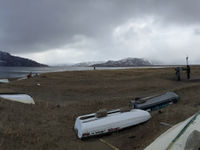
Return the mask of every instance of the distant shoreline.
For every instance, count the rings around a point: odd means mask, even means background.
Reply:
[[[58,66],[50,66],[48,67],[0,67],[0,78],[19,78],[26,77],[31,71],[34,75],[35,73],[39,74],[48,73],[58,72],[73,71],[90,71],[94,70],[94,67],[82,67]],[[186,65],[153,65],[149,66],[144,66],[126,67],[95,67],[95,70],[116,70],[133,69],[148,69],[152,68],[156,69],[163,68],[171,68],[179,66],[179,67],[183,67]],[[198,65],[192,65],[190,66],[196,67],[200,66]]]

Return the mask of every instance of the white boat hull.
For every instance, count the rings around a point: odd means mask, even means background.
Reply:
[[[151,118],[151,115],[146,111],[135,109],[131,109],[133,110],[127,112],[123,112],[117,111],[119,112],[109,114],[106,116],[101,118],[91,117],[88,119],[80,119],[89,116],[93,116],[96,114],[91,114],[83,116],[79,116],[76,120],[74,128],[77,134],[78,138],[82,138],[97,135],[112,132],[120,130],[134,125],[139,124],[148,120]]]
[[[7,79],[0,79],[0,83],[9,83],[9,80]]]
[[[189,135],[191,135],[193,131],[200,131],[200,115],[198,114],[197,114],[174,126],[165,132],[161,135],[152,143],[147,147],[146,146],[145,150],[182,150],[186,150],[186,145]]]
[[[35,103],[32,97],[26,94],[9,94],[5,93],[7,94],[0,94],[0,98],[2,98],[6,100],[14,101],[23,103],[28,104],[35,104]]]

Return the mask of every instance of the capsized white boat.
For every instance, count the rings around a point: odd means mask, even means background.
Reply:
[[[6,99],[7,100],[19,102],[27,104],[35,104],[35,103],[32,97],[26,94],[11,93],[1,93],[0,96],[0,98]]]
[[[0,79],[0,83],[9,83],[9,80],[7,79]]]
[[[117,110],[112,110],[108,112],[107,112],[106,116],[98,118],[96,113],[81,116],[77,117],[74,128],[78,138],[82,138],[91,136],[98,135],[111,132],[117,131],[122,129],[128,127],[138,124],[139,124],[148,120],[151,118],[151,115],[146,111],[141,110],[137,109],[133,109],[126,112],[119,111],[121,110],[119,109],[115,109]]]
[[[145,150],[195,150],[200,148],[200,141],[199,143],[200,137],[200,110],[199,112],[182,122],[174,126],[165,132],[155,140],[155,141],[145,148]]]

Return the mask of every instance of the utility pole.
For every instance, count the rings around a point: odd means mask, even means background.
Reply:
[[[188,62],[189,57],[187,55],[186,60],[186,65],[190,64]]]

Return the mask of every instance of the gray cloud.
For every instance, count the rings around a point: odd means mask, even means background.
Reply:
[[[65,50],[74,49],[70,52],[79,53],[84,53],[85,60],[88,59],[98,59],[97,56],[102,59],[113,58],[118,58],[117,54],[122,54],[122,56],[131,55],[148,57],[147,56],[149,52],[145,54],[144,49],[138,50],[140,45],[137,44],[128,50],[127,42],[123,48],[124,43],[116,42],[113,38],[113,32],[118,27],[122,26],[131,20],[134,22],[138,20],[144,20],[149,17],[153,17],[154,19],[150,27],[146,27],[141,30],[137,31],[135,26],[127,32],[122,34],[124,37],[130,39],[129,43],[140,42],[137,40],[142,40],[141,36],[145,36],[147,34],[149,38],[155,38],[147,42],[152,43],[148,45],[152,52],[159,53],[155,49],[163,50],[161,49],[167,49],[161,46],[163,44],[156,44],[156,38],[151,36],[153,30],[159,29],[166,32],[171,31],[171,27],[180,27],[184,30],[190,28],[195,36],[200,33],[198,28],[200,21],[199,11],[200,9],[200,1],[194,0],[122,0],[51,0],[0,0],[0,41],[1,49],[10,52],[17,54],[28,54],[48,51],[54,49],[60,49]],[[160,38],[166,38],[166,34],[159,34]],[[91,58],[88,56],[90,52],[96,53]],[[166,42],[164,40],[160,42]]]

